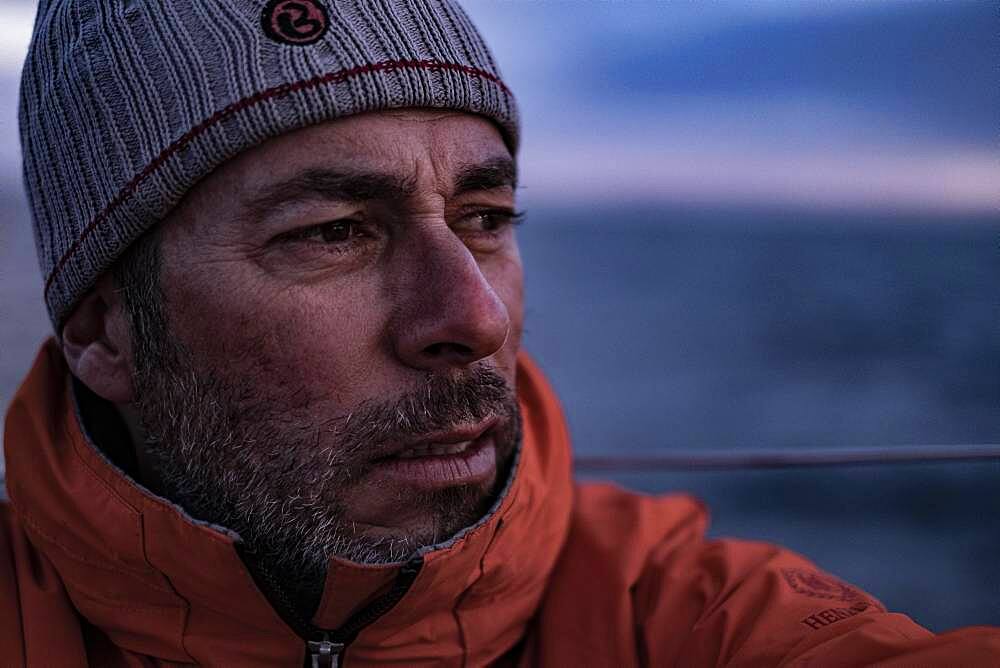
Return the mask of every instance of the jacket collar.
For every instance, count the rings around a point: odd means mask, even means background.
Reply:
[[[76,413],[68,371],[55,341],[45,343],[9,409],[5,434],[9,497],[35,545],[54,564],[76,609],[119,647],[136,653],[176,661],[224,665],[295,665],[304,657],[305,643],[282,620],[257,586],[238,553],[238,535],[193,519],[177,506],[149,492],[109,461],[89,440]],[[537,606],[566,535],[572,499],[568,434],[557,400],[534,363],[523,353],[518,360],[517,395],[522,412],[524,439],[519,460],[506,491],[488,516],[450,541],[423,551],[423,566],[402,601],[361,632],[347,652],[353,664],[369,661],[446,661],[464,656],[468,664],[481,665],[507,652],[518,642]],[[399,574],[400,565],[364,565],[333,559],[313,625],[334,629],[392,586]]]

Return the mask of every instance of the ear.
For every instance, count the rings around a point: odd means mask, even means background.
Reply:
[[[64,325],[62,332],[62,349],[71,372],[99,396],[116,404],[131,403],[134,397],[131,379],[131,336],[121,297],[115,287],[112,276],[109,272],[102,275],[95,286],[78,305]]]

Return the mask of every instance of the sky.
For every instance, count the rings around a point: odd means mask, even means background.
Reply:
[[[870,209],[912,212],[984,214],[1000,210],[1000,161],[997,140],[1000,123],[1000,86],[996,86],[996,63],[1000,61],[1000,11],[994,3],[969,0],[943,2],[907,0],[746,0],[742,2],[697,2],[633,0],[466,0],[463,4],[486,37],[521,107],[524,129],[521,155],[523,201],[572,205],[627,203],[761,204],[819,209]],[[0,23],[7,33],[0,43],[0,189],[20,189],[16,110],[17,77],[32,24],[34,1],[0,0]]]

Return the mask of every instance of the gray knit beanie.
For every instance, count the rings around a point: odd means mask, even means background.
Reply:
[[[460,7],[448,0],[41,0],[21,83],[20,124],[25,179],[50,316],[57,332],[79,300],[135,239],[169,213],[189,189],[224,161],[267,139],[311,124],[372,110],[412,107],[450,108],[484,115],[498,124],[511,151],[517,151],[518,121],[515,103],[480,35]]]

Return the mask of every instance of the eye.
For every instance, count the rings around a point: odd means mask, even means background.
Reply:
[[[329,244],[341,244],[349,242],[357,236],[360,225],[357,221],[346,219],[332,221],[292,231],[280,236],[283,240],[311,242]]]
[[[353,235],[355,224],[353,221],[336,221],[319,226],[318,235],[325,243],[335,243],[348,241]]]
[[[466,217],[467,224],[460,225],[459,227],[470,228],[470,231],[479,231],[492,234],[500,231],[508,226],[517,225],[523,222],[525,215],[523,212],[516,212],[508,210],[494,209],[476,212]]]
[[[510,221],[510,216],[505,216],[502,214],[498,214],[495,212],[484,212],[477,214],[479,219],[482,229],[489,232],[495,231]]]

